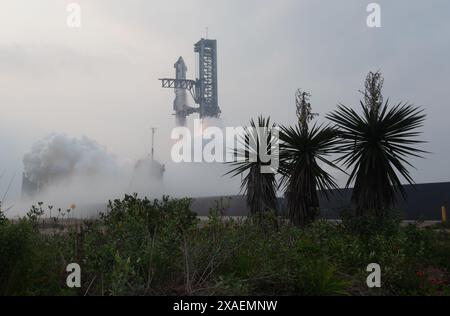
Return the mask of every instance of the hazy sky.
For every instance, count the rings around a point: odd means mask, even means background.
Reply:
[[[373,1],[353,0],[339,1],[307,0],[182,0],[159,1],[143,0],[93,0],[77,1],[82,7],[82,28],[67,28],[66,4],[74,1],[50,0],[0,0],[0,173],[6,172],[0,183],[0,193],[8,178],[15,174],[20,178],[23,156],[33,143],[52,132],[62,132],[72,136],[85,135],[106,146],[109,151],[122,158],[136,159],[148,153],[150,126],[158,127],[157,142],[159,160],[169,160],[169,134],[174,125],[172,112],[173,91],[161,89],[157,78],[173,76],[173,64],[181,54],[188,64],[190,78],[195,76],[193,44],[206,34],[205,28],[209,27],[209,37],[218,40],[220,102],[223,124],[230,126],[242,124],[259,114],[269,115],[278,123],[289,124],[295,121],[294,94],[297,87],[311,91],[314,110],[323,116],[339,103],[357,106],[366,73],[370,70],[381,70],[385,76],[384,94],[393,102],[406,101],[423,106],[428,114],[424,137],[429,143],[424,147],[433,153],[424,160],[413,160],[418,169],[412,173],[417,182],[450,181],[450,103],[449,83],[450,65],[450,2],[446,0],[417,0],[377,1],[381,6],[382,28],[368,28],[366,6]],[[21,187],[18,180],[14,187]]]

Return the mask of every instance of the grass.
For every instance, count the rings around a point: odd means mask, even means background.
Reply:
[[[369,217],[362,220],[347,218],[340,225],[318,221],[304,229],[296,228],[270,215],[257,224],[250,219],[235,220],[223,217],[219,208],[212,210],[209,219],[201,225],[190,207],[191,199],[165,199],[152,201],[127,195],[124,199],[110,202],[108,211],[95,221],[85,221],[68,228],[58,224],[59,219],[55,220],[55,229],[51,234],[41,232],[39,216],[42,205],[31,209],[27,217],[14,222],[4,219],[0,224],[0,295],[390,295],[449,295],[450,237],[445,231],[431,228],[421,229],[412,224],[402,228],[394,217],[379,221]],[[82,289],[66,288],[66,266],[71,262],[79,263],[82,270]],[[382,266],[382,288],[370,290],[366,285],[366,268],[372,262]]]

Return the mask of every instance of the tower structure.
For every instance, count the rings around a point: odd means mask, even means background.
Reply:
[[[198,85],[198,89],[200,109],[200,117],[218,117],[220,114],[220,109],[218,105],[218,92],[217,47],[217,40],[202,39],[194,45],[194,50],[198,55],[199,72]]]

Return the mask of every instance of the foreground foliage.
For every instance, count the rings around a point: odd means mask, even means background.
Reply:
[[[394,219],[347,219],[339,225],[318,221],[302,230],[282,222],[277,227],[271,224],[275,218],[266,218],[270,225],[256,225],[250,220],[237,221],[221,217],[218,210],[212,210],[208,221],[200,222],[191,211],[189,198],[180,200],[164,198],[161,202],[127,196],[122,200],[110,202],[109,211],[96,221],[86,222],[64,233],[56,221],[52,233],[38,229],[39,218],[32,217],[15,222],[3,221],[0,225],[0,295],[414,295],[449,295],[450,241],[448,234],[430,229],[420,229],[415,226],[400,227]],[[66,265],[73,262],[79,263],[82,270],[82,289],[68,289],[66,285]],[[374,262],[382,266],[382,288],[370,290],[366,287],[367,265]]]

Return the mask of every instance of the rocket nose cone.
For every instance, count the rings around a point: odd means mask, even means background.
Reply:
[[[174,67],[178,69],[180,68],[185,70],[186,72],[187,68],[183,58],[180,56],[176,63],[175,62]]]
[[[176,63],[176,65],[185,65],[184,59],[180,56]]]

